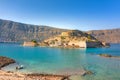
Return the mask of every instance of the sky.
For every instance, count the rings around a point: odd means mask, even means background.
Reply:
[[[45,25],[59,28],[70,29],[75,29],[87,31],[88,30],[94,30],[107,29],[120,28],[120,0],[0,0],[0,19],[12,20],[13,21],[25,23],[29,24],[40,25]]]

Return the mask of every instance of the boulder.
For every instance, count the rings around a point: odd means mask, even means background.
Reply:
[[[112,57],[112,55],[108,54],[99,54],[99,56],[106,57]]]
[[[83,75],[83,76],[95,74],[91,71],[89,70],[86,70],[84,74]]]
[[[0,56],[0,68],[1,68],[10,64],[15,63],[15,60],[8,58],[9,57]]]

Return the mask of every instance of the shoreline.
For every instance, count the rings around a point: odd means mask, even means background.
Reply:
[[[2,68],[9,65],[10,64],[15,63],[15,60],[12,59],[7,57],[0,56],[0,80],[34,80],[32,79],[39,80],[69,80],[69,76],[65,75],[59,75],[55,74],[57,75],[53,74],[40,74],[36,73],[26,74],[22,73],[15,71],[17,72],[13,71],[9,71],[1,70]]]
[[[61,73],[56,74],[58,73],[53,74],[41,73],[23,73],[18,71],[20,70],[13,71],[9,71],[1,69],[7,66],[15,63],[15,60],[9,58],[7,57],[0,56],[0,64],[2,60],[3,61],[2,64],[3,65],[5,65],[0,68],[0,80],[71,80],[70,77],[73,76],[77,75],[82,76],[89,75],[93,74],[93,72],[88,70],[82,70],[75,72],[77,71],[70,72],[72,71],[64,71],[64,72],[60,74]],[[10,61],[12,60],[13,62]],[[1,63],[0,65],[1,67]]]
[[[23,74],[19,72],[6,71],[0,70],[0,80],[70,80],[69,77],[70,76],[59,75],[45,74],[36,74],[38,73],[30,74]]]

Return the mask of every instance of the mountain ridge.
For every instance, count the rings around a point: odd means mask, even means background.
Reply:
[[[38,25],[34,25],[22,23],[12,21],[6,20],[4,20],[0,19],[0,41],[3,42],[1,41],[9,42],[13,41],[14,43],[14,41],[18,42],[21,41],[19,42],[24,41],[28,41],[34,39],[38,40],[39,41],[40,41],[47,38],[47,37],[54,36],[59,34],[63,31],[65,31],[65,29],[60,29],[47,26]]]
[[[119,32],[120,34],[120,28],[116,28],[114,29],[100,30],[94,30],[88,31],[86,32],[90,34],[99,40],[102,41],[110,43],[120,43],[120,37]]]
[[[68,31],[68,29],[63,29],[51,27],[52,26],[36,25],[28,24],[16,22],[9,20],[4,20],[0,19],[0,42],[18,42],[29,41],[34,39],[38,41],[41,41],[50,37],[55,36],[61,34],[61,32]],[[90,34],[96,38],[101,41],[104,41],[110,43],[120,43],[120,37],[119,32],[120,34],[120,28],[116,28],[118,29],[113,29],[101,30],[97,30],[83,31],[88,33]]]

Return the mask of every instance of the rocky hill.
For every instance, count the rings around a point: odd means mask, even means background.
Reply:
[[[15,41],[20,42],[25,41],[29,41],[33,39],[37,40],[38,41],[44,40],[45,39],[49,37],[57,35],[64,31],[65,31],[67,30],[55,28],[47,26],[43,26],[33,25],[21,23],[11,21],[7,20],[1,20],[0,18],[0,42],[10,42],[14,41],[13,42]]]
[[[34,39],[38,41],[41,41],[50,37],[61,34],[61,32],[68,31],[64,29],[55,28],[47,26],[44,26],[34,25],[21,23],[7,20],[4,20],[0,19],[0,42],[15,42],[15,41],[17,42],[30,41]],[[94,37],[101,41],[103,41],[113,43],[120,43],[120,37],[119,32],[120,34],[120,27],[119,29],[105,30],[98,30],[88,31],[88,33],[92,34]]]
[[[91,35],[81,31],[77,30],[69,30],[71,31],[62,32],[61,35],[56,35],[58,36],[52,37],[50,38],[43,41],[43,43],[42,41],[40,45],[43,46],[55,47],[68,48],[81,48],[96,47],[104,47],[105,46],[106,47],[107,46],[106,43],[103,43],[98,40]]]
[[[108,43],[120,43],[120,28],[116,29],[106,30],[95,30],[89,31],[87,32],[96,38],[101,41],[104,41]]]

